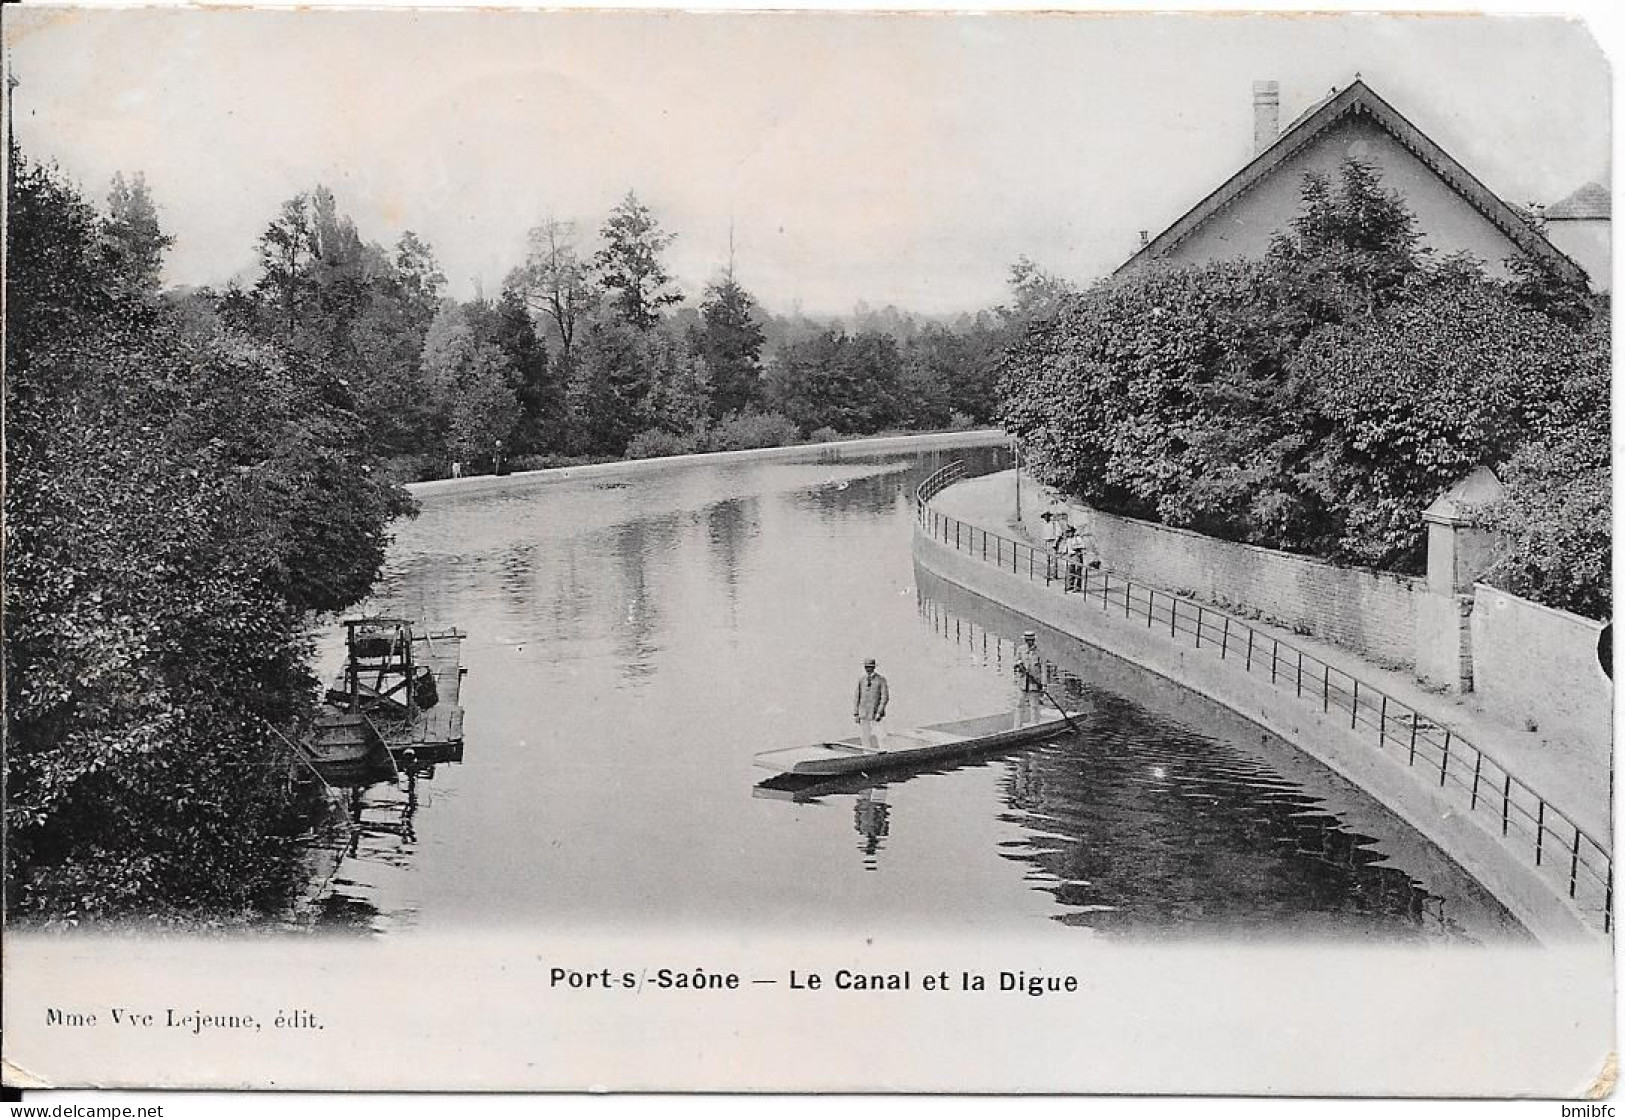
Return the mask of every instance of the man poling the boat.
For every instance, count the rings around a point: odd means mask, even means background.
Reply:
[[[854,704],[854,719],[859,725],[863,746],[869,750],[880,750],[883,745],[883,732],[878,725],[884,717],[889,698],[889,690],[886,679],[876,672],[876,662],[872,657],[864,661],[864,673],[857,685]]]
[[[1016,713],[1015,727],[1019,728],[1040,721],[1043,717],[1040,701],[1044,694],[1042,683],[1044,668],[1042,658],[1036,644],[1036,632],[1030,630],[1023,632],[1023,640],[1018,648],[1016,670],[1021,691],[1020,702]]]

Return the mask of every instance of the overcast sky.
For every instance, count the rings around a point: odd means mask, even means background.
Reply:
[[[1240,167],[1251,153],[1251,81],[1279,80],[1283,124],[1356,73],[1510,203],[1550,202],[1610,172],[1608,64],[1583,25],[1551,18],[1149,15],[914,15],[100,10],[69,11],[9,9],[3,30],[17,89],[16,134],[28,154],[54,160],[99,201],[113,172],[144,172],[174,243],[166,272],[170,283],[217,283],[251,272],[254,240],[285,197],[325,182],[368,240],[390,243],[409,227],[431,242],[458,296],[494,292],[523,254],[526,229],[548,214],[580,221],[589,235],[630,187],[678,237],[668,263],[693,294],[725,264],[733,220],[739,278],[773,311],[844,312],[859,300],[931,312],[973,309],[1001,301],[1007,265],[1022,253],[1080,282],[1110,271],[1133,250],[1140,229],[1156,233]]]

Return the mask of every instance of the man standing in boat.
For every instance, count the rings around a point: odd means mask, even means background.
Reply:
[[[1041,721],[1043,717],[1041,708],[1044,667],[1042,658],[1036,645],[1036,632],[1029,630],[1023,633],[1022,643],[1018,647],[1016,659],[1016,671],[1021,691],[1014,727],[1019,728]]]
[[[872,657],[864,661],[864,673],[857,685],[854,706],[854,720],[859,724],[862,743],[869,750],[882,749],[883,733],[878,725],[883,720],[889,699],[889,691],[886,678],[876,672],[876,662]]]

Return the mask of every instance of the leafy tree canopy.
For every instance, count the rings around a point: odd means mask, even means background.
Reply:
[[[100,215],[54,174],[12,151],[9,204],[6,496],[7,899],[12,913],[69,923],[129,914],[178,920],[233,920],[274,908],[299,881],[300,835],[311,826],[311,804],[287,782],[288,739],[310,715],[313,699],[306,631],[311,612],[342,610],[366,595],[382,562],[390,518],[410,510],[409,498],[376,477],[344,385],[327,368],[238,332],[192,295],[154,301],[151,257],[106,251],[109,244],[160,246],[168,241],[133,187]]]
[[[1371,167],[1350,160],[1336,185],[1314,174],[1305,178],[1302,212],[1260,261],[1138,268],[1061,301],[1053,315],[1034,319],[1004,358],[1001,387],[1004,423],[1022,439],[1028,461],[1042,479],[1102,508],[1253,543],[1357,563],[1419,572],[1426,558],[1422,509],[1476,465],[1504,468],[1528,496],[1557,485],[1559,465],[1588,463],[1573,441],[1606,447],[1591,430],[1606,430],[1606,395],[1586,380],[1607,367],[1606,335],[1596,329],[1598,306],[1526,265],[1506,281],[1489,279],[1474,261],[1436,258],[1420,246],[1413,216]],[[1546,539],[1601,541],[1598,503],[1579,498],[1565,506],[1576,520],[1560,534],[1548,526]],[[1523,507],[1506,506],[1502,522],[1514,536],[1535,533],[1532,496]],[[1533,544],[1525,545],[1524,585],[1557,587],[1555,576],[1537,575]],[[1573,553],[1574,570],[1607,570],[1604,556],[1593,547]],[[1579,466],[1571,478],[1586,494],[1597,488]]]
[[[610,305],[628,325],[639,331],[650,330],[659,319],[661,309],[681,301],[681,295],[670,287],[672,281],[660,257],[676,237],[661,228],[652,211],[630,191],[611,213],[600,231],[603,244],[593,261],[598,283]]]

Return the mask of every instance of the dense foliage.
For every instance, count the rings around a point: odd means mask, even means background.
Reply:
[[[1509,280],[1492,280],[1470,259],[1437,259],[1420,247],[1412,216],[1369,167],[1350,160],[1337,184],[1307,176],[1302,211],[1262,260],[1140,268],[1052,302],[1007,354],[1003,369],[1003,415],[1041,479],[1102,508],[1241,541],[1414,573],[1425,564],[1423,508],[1479,464],[1501,471],[1512,494],[1485,517],[1509,535],[1505,578],[1556,605],[1595,612],[1608,601],[1608,346],[1597,300],[1524,262]]]
[[[8,199],[6,529],[7,900],[10,913],[76,921],[124,915],[219,919],[256,913],[279,902],[297,882],[300,850],[294,838],[309,827],[311,805],[290,781],[289,735],[308,717],[313,698],[305,633],[309,612],[343,609],[366,594],[382,561],[387,521],[409,507],[403,493],[374,480],[353,395],[331,369],[295,347],[277,347],[230,329],[196,300],[159,297],[157,264],[166,243],[142,184],[115,182],[109,215],[99,214],[56,174],[13,153]],[[291,285],[284,313],[310,296]]]
[[[328,189],[319,186],[286,201],[258,241],[259,277],[250,288],[191,292],[173,297],[195,318],[221,317],[234,329],[332,368],[353,395],[366,445],[387,458],[392,476],[419,479],[526,464],[597,460],[633,455],[794,442],[821,428],[861,435],[900,426],[926,428],[991,422],[995,410],[997,355],[1027,310],[1065,288],[1025,260],[1012,273],[1018,311],[963,316],[950,323],[860,305],[850,322],[771,315],[736,278],[732,264],[689,305],[663,261],[676,236],[630,191],[600,224],[596,249],[585,244],[576,224],[551,217],[530,231],[523,262],[509,272],[496,299],[452,300],[431,248],[408,230],[391,250],[365,242]]]
[[[1499,474],[1508,492],[1503,500],[1479,512],[1482,523],[1501,532],[1507,544],[1486,579],[1514,593],[1598,619],[1611,618],[1611,461],[1609,332],[1605,316],[1591,323],[1580,372],[1564,384],[1552,407],[1536,422],[1531,438],[1514,451]]]

